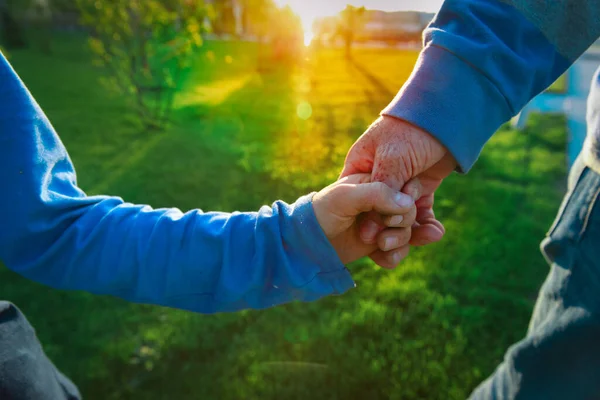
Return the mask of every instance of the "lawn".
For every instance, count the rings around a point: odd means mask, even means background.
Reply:
[[[548,269],[537,248],[559,205],[565,174],[565,134],[561,118],[533,118],[529,130],[518,133],[504,127],[493,139],[474,170],[467,176],[451,176],[439,191],[437,212],[449,231],[442,243],[414,251],[406,262],[394,272],[380,270],[366,259],[350,266],[358,287],[344,296],[325,299],[313,304],[292,304],[270,310],[208,316],[143,305],[77,292],[56,291],[30,282],[0,267],[1,297],[17,303],[36,328],[44,347],[57,366],[77,383],[87,399],[425,399],[462,399],[501,362],[504,349],[524,334],[535,296]],[[335,180],[348,149],[408,77],[417,53],[387,50],[360,50],[349,63],[339,51],[325,50],[310,55],[297,67],[257,68],[258,50],[255,45],[239,43],[209,43],[199,52],[178,99],[174,126],[162,134],[142,132],[122,96],[111,94],[98,84],[98,75],[78,39],[66,37],[56,44],[55,54],[50,57],[31,51],[12,52],[9,59],[53,122],[77,167],[79,184],[88,194],[109,194],[158,207],[201,208],[205,210],[252,210],[280,198],[290,202]]]

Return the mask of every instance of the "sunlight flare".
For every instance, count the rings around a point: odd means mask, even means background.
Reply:
[[[301,102],[297,107],[297,114],[299,118],[303,120],[307,120],[311,117],[313,112],[312,107],[309,102]]]
[[[326,1],[320,0],[275,0],[276,4],[281,7],[288,6],[292,8],[296,14],[300,17],[305,34],[304,39],[305,46],[309,46],[313,38],[313,24],[317,19],[335,15],[342,11],[347,5],[351,5],[359,7],[363,6],[369,9],[375,9],[385,11],[412,11],[435,12],[441,7],[442,0],[423,0],[416,2],[409,0],[400,0],[396,1],[382,0],[330,0]]]

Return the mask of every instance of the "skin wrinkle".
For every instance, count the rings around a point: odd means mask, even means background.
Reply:
[[[410,155],[412,146],[403,138],[395,142],[393,138],[384,138],[383,141],[386,145],[380,147],[381,151],[377,155],[377,162],[373,174],[373,179],[377,181],[390,182],[389,178],[391,177],[390,171],[395,171],[403,175],[402,178],[402,183],[405,183],[407,177],[412,176],[413,171],[412,166],[412,162],[413,156]],[[402,147],[406,147],[408,149],[409,157],[397,157],[397,155],[402,153]],[[393,188],[399,190],[398,186]]]

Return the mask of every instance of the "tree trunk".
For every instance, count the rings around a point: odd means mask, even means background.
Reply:
[[[346,36],[344,42],[345,40],[345,55],[347,59],[351,59],[352,57],[352,51],[353,37],[349,36]]]
[[[42,51],[46,54],[52,54],[52,13],[49,4],[46,2],[39,2],[34,5],[35,16],[34,17],[33,26],[35,30],[36,38]]]
[[[2,33],[2,39],[7,48],[12,49],[16,49],[26,47],[26,42],[23,35],[22,30],[18,23],[12,14],[9,6],[6,0],[0,0],[0,22]]]

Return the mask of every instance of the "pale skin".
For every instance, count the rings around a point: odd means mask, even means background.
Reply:
[[[411,237],[411,227],[414,223],[417,213],[415,202],[421,195],[422,189],[419,180],[414,180],[407,184],[402,193],[381,182],[371,182],[371,174],[355,174],[343,178],[317,193],[313,199],[313,207],[318,221],[324,232],[344,264],[354,261],[365,256],[369,256],[380,266],[386,268],[392,268],[400,262],[402,258],[406,257],[408,249],[407,245]],[[389,227],[383,227],[368,244],[363,241],[360,234],[360,225],[362,216],[369,212],[374,212],[380,215],[385,215],[388,222]]]
[[[416,202],[416,213],[411,229],[411,237],[405,244],[391,252],[385,252],[380,249],[368,255],[381,266],[381,259],[386,259],[386,265],[394,267],[408,254],[410,245],[421,246],[440,241],[445,233],[445,228],[435,217],[433,209],[435,191],[446,177],[456,168],[456,161],[443,145],[432,136],[423,130],[402,120],[384,116],[375,121],[351,148],[347,156],[341,178],[356,174],[368,174],[373,182],[383,182],[394,190],[402,190],[409,180],[415,178],[419,178],[422,190]],[[373,210],[360,222],[359,234],[364,244],[375,244],[382,232],[394,226],[391,216]],[[399,261],[395,254],[403,255]]]

